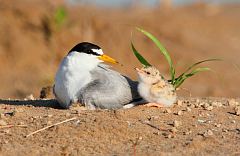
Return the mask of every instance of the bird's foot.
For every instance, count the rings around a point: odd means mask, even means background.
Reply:
[[[77,103],[73,103],[70,108],[70,110],[77,110],[78,111],[87,110],[87,108],[83,105],[81,103],[75,102]]]
[[[155,107],[159,108],[166,107],[162,104],[158,103],[148,103],[143,106],[150,107]]]

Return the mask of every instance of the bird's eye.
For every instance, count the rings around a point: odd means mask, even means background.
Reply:
[[[145,72],[149,75],[151,73],[149,72]]]

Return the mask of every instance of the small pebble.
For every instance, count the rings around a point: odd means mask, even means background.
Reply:
[[[206,108],[210,106],[208,103],[201,103],[201,106],[206,109]]]
[[[195,106],[195,108],[199,108],[200,107],[202,103],[196,103]]]
[[[188,107],[192,108],[196,108],[196,106],[194,105],[189,105]]]
[[[173,125],[174,127],[178,127],[182,124],[181,121],[174,120]]]
[[[40,116],[34,116],[31,118],[36,119],[40,118],[38,117]]]
[[[220,128],[222,124],[219,124],[215,123],[215,127],[216,127]]]
[[[35,119],[32,117],[30,117],[30,121],[33,122]]]
[[[174,127],[170,130],[172,133],[176,133],[178,131],[176,127]]]
[[[230,122],[235,124],[236,122],[237,121],[233,120]]]
[[[204,138],[205,137],[210,136],[214,135],[213,134],[212,130],[207,130],[207,131],[203,133]]]
[[[18,123],[20,124],[18,125],[24,125],[24,122],[22,121]]]
[[[186,110],[187,112],[191,112],[191,108],[189,107],[187,107]]]
[[[29,100],[35,100],[34,96],[31,94],[29,95],[24,99]]]
[[[182,100],[178,100],[177,103],[178,106],[182,106],[183,102]]]
[[[215,131],[217,132],[218,130],[213,128],[210,130]]]
[[[159,130],[158,132],[154,132],[152,133],[156,135],[160,135],[160,134]]]
[[[0,113],[0,119],[6,118],[5,117],[4,113]]]
[[[171,134],[170,134],[166,137],[168,138],[170,138],[168,139],[175,137]]]
[[[200,117],[205,116],[204,112],[200,111],[199,110],[199,115],[198,116]]]
[[[190,130],[185,132],[184,131],[184,135],[189,135],[193,132]]]
[[[52,121],[47,121],[47,125],[51,125],[52,123]]]
[[[199,119],[197,121],[200,123],[205,123],[207,121]]]
[[[72,114],[68,112],[64,115],[67,117],[70,117],[71,115]]]
[[[171,110],[167,108],[168,109],[163,110],[165,111],[163,112],[168,114],[172,112]]]
[[[46,115],[50,118],[54,116],[51,114]]]
[[[0,126],[6,126],[7,124],[4,120],[0,120]]]
[[[75,125],[79,125],[81,122],[82,121],[78,120],[75,122]],[[131,123],[128,121],[127,120],[128,126],[131,126]]]
[[[235,113],[235,115],[240,116],[240,106],[236,106],[234,109]]]
[[[220,102],[214,101],[213,103],[212,101],[212,106],[217,107],[222,107],[222,103]]]
[[[183,115],[183,111],[181,110],[177,112],[177,115]]]
[[[208,130],[207,133],[209,136],[213,135],[213,134],[212,130]]]
[[[130,121],[126,121],[129,127],[133,125],[132,124]],[[78,121],[80,122],[79,119]]]
[[[239,104],[235,99],[231,99],[229,100],[228,101],[228,105],[232,107],[240,105]]]
[[[212,120],[208,120],[207,123],[212,123],[213,121]]]
[[[209,106],[205,108],[205,109],[209,111],[213,110],[213,106]]]

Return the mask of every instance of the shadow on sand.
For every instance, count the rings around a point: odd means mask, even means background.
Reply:
[[[44,100],[38,99],[40,100],[10,100],[0,99],[0,105],[2,104],[13,105],[22,106],[27,105],[37,107],[48,107],[52,108],[61,109],[61,108],[58,102],[56,101],[58,100],[52,99],[48,99]]]

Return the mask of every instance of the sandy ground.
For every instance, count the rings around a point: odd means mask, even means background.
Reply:
[[[15,101],[1,100],[0,110],[1,114],[0,125],[0,155],[22,155],[26,156],[35,155],[240,155],[240,116],[236,115],[240,112],[239,106],[240,99],[208,98],[191,98],[187,99],[180,99],[177,104],[170,108],[148,108],[144,106],[138,106],[130,109],[110,110],[97,110],[93,111],[87,110],[83,110],[82,107],[74,107],[69,110],[58,109],[56,101],[52,100],[39,100]],[[71,118],[75,118],[74,120],[51,127],[27,137],[26,136],[37,130]]]

